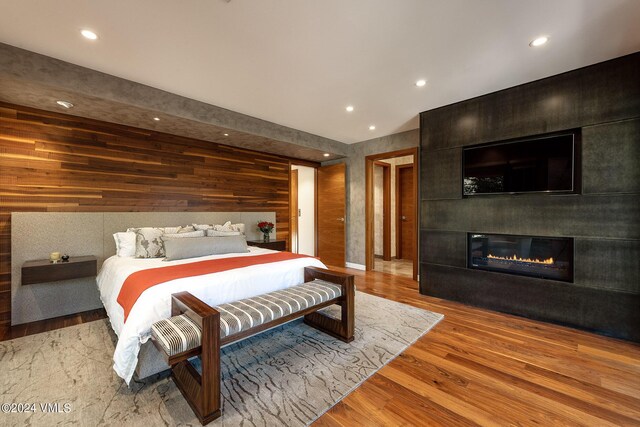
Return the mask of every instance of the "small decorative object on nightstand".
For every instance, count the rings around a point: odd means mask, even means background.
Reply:
[[[252,241],[246,241],[249,246],[261,247],[262,248],[280,251],[286,251],[286,240],[272,240],[268,241],[258,240],[254,240]]]
[[[71,257],[65,262],[54,262],[50,259],[46,260],[26,261],[22,267],[22,285],[59,281],[94,276],[97,274],[97,258],[94,256],[80,256],[76,257]]]
[[[270,241],[270,234],[274,227],[274,224],[270,222],[266,221],[262,221],[257,224],[258,229],[263,233],[263,242],[266,242],[265,243]]]

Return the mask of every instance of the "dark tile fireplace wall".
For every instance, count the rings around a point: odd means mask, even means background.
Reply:
[[[640,341],[640,53],[634,54],[421,113],[421,191],[420,282],[421,293],[536,319],[577,327],[629,340]],[[581,174],[582,188],[580,194],[537,194],[462,196],[462,147],[577,128],[582,132]],[[513,275],[467,268],[467,232],[574,238],[575,269],[573,283]]]

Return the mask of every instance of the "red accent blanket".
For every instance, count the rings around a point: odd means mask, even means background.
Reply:
[[[279,252],[268,254],[252,256],[233,257],[195,262],[177,265],[147,269],[135,272],[129,275],[125,281],[119,293],[117,301],[124,309],[124,319],[126,320],[135,303],[143,292],[150,287],[176,279],[203,275],[245,267],[253,265],[270,263],[301,258],[312,258],[305,255],[294,254],[289,252]]]

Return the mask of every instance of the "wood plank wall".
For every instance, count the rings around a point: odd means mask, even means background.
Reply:
[[[93,212],[148,211],[276,211],[277,239],[287,239],[289,234],[289,159],[273,155],[140,129],[0,103],[0,331],[11,322],[11,236],[10,213],[17,211]]]

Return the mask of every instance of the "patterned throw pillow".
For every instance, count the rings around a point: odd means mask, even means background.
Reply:
[[[146,227],[141,228],[131,228],[126,231],[136,233],[136,243],[135,258],[157,258],[164,257],[165,255],[163,243],[161,238],[164,233],[164,228]]]
[[[193,224],[194,230],[203,230],[209,232],[210,230],[214,230],[220,232],[238,232],[244,235],[245,233],[245,224],[241,223],[235,224],[231,224],[231,221],[227,221],[224,225],[210,224]],[[207,234],[210,235],[220,236],[218,234]],[[237,235],[236,233],[231,235]]]

